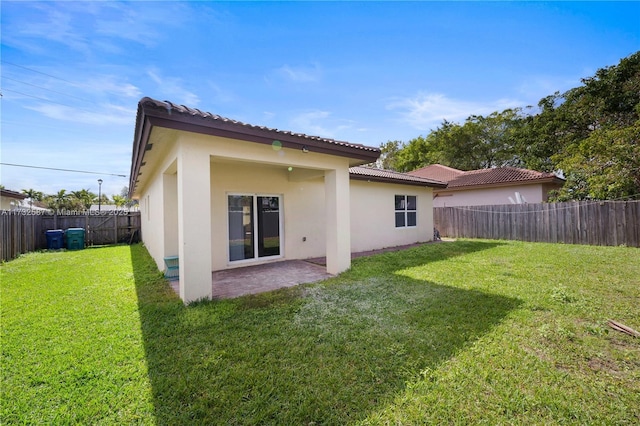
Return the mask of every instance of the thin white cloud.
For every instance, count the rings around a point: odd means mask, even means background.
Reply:
[[[189,7],[176,2],[163,2],[161,6],[147,7],[148,4],[109,2],[63,2],[21,2],[19,12],[24,19],[19,25],[13,24],[11,19],[7,20],[3,33],[4,43],[34,52],[43,52],[43,41],[58,43],[90,57],[98,52],[119,53],[124,52],[120,41],[125,40],[147,47],[157,46],[175,30],[189,21]]]
[[[130,98],[138,98],[142,93],[140,89],[134,85],[127,82],[119,81],[119,77],[111,75],[103,75],[101,76],[96,76],[89,79],[85,82],[77,84],[78,87],[90,93],[120,96]]]
[[[304,133],[310,135],[330,138],[347,139],[347,135],[354,130],[358,132],[363,131],[363,129],[356,129],[355,124],[352,120],[334,117],[331,112],[322,110],[314,110],[300,113],[289,120],[289,129],[296,132]]]
[[[32,16],[31,21],[22,24],[22,26],[13,28],[16,34],[20,35],[24,43],[24,38],[45,39],[60,43],[73,49],[87,53],[89,52],[89,45],[88,38],[79,30],[79,26],[74,24],[74,18],[73,13],[66,11],[64,7],[59,8],[48,4],[37,4],[37,8],[42,14],[38,16]]]
[[[502,99],[486,102],[469,101],[450,98],[443,94],[435,93],[420,93],[413,97],[394,100],[387,105],[387,109],[399,111],[401,120],[420,130],[434,130],[444,120],[455,122],[461,122],[471,115],[482,115],[510,108],[521,107],[523,102],[510,99]]]
[[[330,117],[331,113],[327,111],[315,110],[317,111],[310,111],[301,113],[297,115],[290,120],[291,125],[291,129],[295,129],[295,131],[311,135],[327,137],[333,137],[333,132],[322,124],[324,122]]]
[[[322,76],[322,71],[317,63],[310,66],[293,66],[286,64],[275,70],[275,74],[288,81],[300,83],[307,83],[316,82],[320,80]]]
[[[537,105],[542,98],[552,95],[556,92],[562,93],[572,88],[577,87],[581,84],[580,76],[570,77],[566,76],[532,75],[525,78],[522,82],[516,89],[519,95],[529,100],[528,104],[532,106]],[[587,72],[585,75],[589,75]]]
[[[207,81],[207,87],[211,90],[211,94],[205,95],[213,101],[220,103],[229,103],[234,101],[238,98],[233,92],[211,81]]]
[[[25,107],[26,108],[40,113],[49,118],[70,122],[95,125],[131,125],[135,118],[136,110],[112,104],[99,105],[95,108],[95,112],[70,106],[47,104],[42,103],[33,106]]]
[[[183,80],[179,78],[161,76],[159,71],[156,69],[147,70],[147,75],[158,85],[157,92],[170,101],[190,107],[197,107],[200,102],[198,95],[185,89]]]
[[[172,2],[165,2],[155,7],[139,8],[130,4],[124,4],[108,2],[104,5],[106,12],[109,7],[109,16],[105,17],[105,12],[95,20],[95,33],[108,37],[129,40],[147,46],[157,45],[161,37],[171,31],[172,28],[179,28],[188,21],[187,12],[187,7],[181,4]]]

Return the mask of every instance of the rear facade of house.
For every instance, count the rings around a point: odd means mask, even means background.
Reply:
[[[130,195],[140,201],[142,233],[144,244],[160,269],[164,269],[164,258],[177,255],[179,263],[180,296],[186,302],[212,296],[212,271],[290,259],[327,258],[327,273],[338,274],[350,267],[351,252],[368,250],[433,240],[433,188],[445,187],[443,182],[360,166],[375,161],[380,153],[377,148],[250,125],[175,104],[144,98],[139,102],[132,161]]]

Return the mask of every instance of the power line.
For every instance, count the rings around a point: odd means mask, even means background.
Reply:
[[[5,60],[1,60],[1,62],[6,64],[24,69],[50,77],[70,84],[75,85],[76,83],[63,79],[59,77],[55,76],[27,67],[9,62]]]
[[[52,103],[56,104],[70,108],[79,110],[90,113],[91,114],[96,114],[96,112],[95,111],[91,111],[86,109],[73,106],[59,102],[40,97],[9,89],[4,88],[3,91],[11,92],[14,93],[25,96],[43,101]]]
[[[14,81],[23,84],[38,88],[52,92],[57,94],[74,98],[82,101],[91,103],[92,101],[78,97],[77,96],[61,92],[41,86],[30,83],[15,79],[9,77],[3,76],[3,79]]]
[[[104,173],[91,171],[87,171],[67,169],[55,168],[39,166],[25,165],[8,163],[0,162],[0,165],[4,165],[8,166],[28,168],[41,169],[70,172],[81,173],[100,175],[114,176],[121,177],[127,177],[127,175],[120,174]]]

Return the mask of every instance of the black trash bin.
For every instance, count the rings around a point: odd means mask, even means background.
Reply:
[[[84,228],[69,228],[66,232],[66,248],[69,250],[79,250],[84,249],[85,245],[85,232]]]
[[[46,233],[47,245],[47,249],[63,249],[63,241],[64,231],[60,229],[55,230],[47,230]]]

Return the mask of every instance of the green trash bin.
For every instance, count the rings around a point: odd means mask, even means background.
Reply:
[[[84,249],[85,245],[85,232],[84,228],[70,228],[65,231],[66,241],[66,248],[69,250],[79,250]]]

